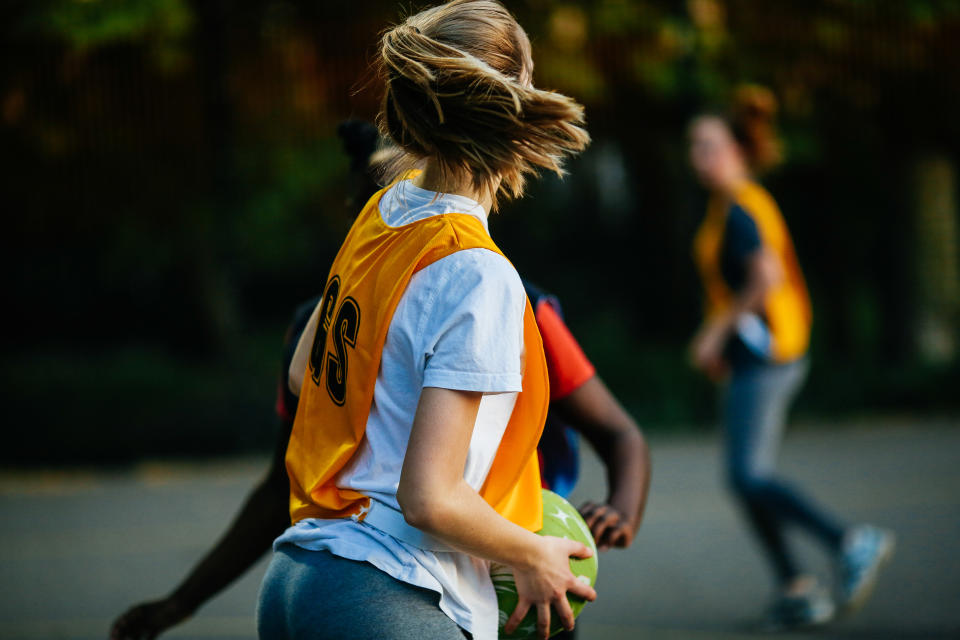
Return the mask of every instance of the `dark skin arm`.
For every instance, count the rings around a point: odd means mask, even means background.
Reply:
[[[251,492],[234,521],[214,547],[194,568],[183,582],[167,597],[133,606],[113,623],[110,635],[111,640],[149,640],[189,617],[204,603],[247,571],[270,547],[272,543],[290,524],[288,505],[289,485],[284,459],[292,423],[284,421],[268,473]]]
[[[648,448],[640,429],[598,376],[594,375],[569,395],[552,403],[552,408],[563,421],[584,435],[602,460],[606,469],[609,493],[605,504],[585,503],[580,510],[592,532],[600,551],[614,547],[625,548],[630,545],[641,523],[648,495],[651,473],[651,462]]]
[[[134,606],[116,620],[111,631],[110,640],[148,640],[188,618],[204,603],[247,571],[270,547],[273,540],[289,526],[289,485],[284,459],[292,423],[288,421],[281,430],[270,468],[266,475],[251,493],[229,529],[176,590],[164,598]],[[649,486],[650,464],[647,446],[637,425],[619,404],[599,378],[594,376],[575,391],[552,405],[564,421],[585,435],[605,463],[610,491],[606,505],[587,503],[580,509],[601,549],[629,546],[641,521]]]

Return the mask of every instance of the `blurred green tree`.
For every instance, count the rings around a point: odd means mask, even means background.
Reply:
[[[521,0],[509,3],[534,40],[537,84],[570,93],[585,103],[594,144],[563,182],[547,177],[494,221],[494,233],[523,274],[561,295],[570,323],[612,385],[648,425],[702,422],[714,414],[710,388],[685,367],[682,348],[696,320],[699,295],[688,246],[704,204],[686,168],[684,127],[698,109],[722,107],[738,83],[756,82],[770,86],[781,99],[789,163],[767,180],[789,219],[813,293],[817,316],[813,359],[823,365],[811,383],[807,406],[819,411],[956,406],[957,358],[929,367],[919,355],[956,339],[957,157],[960,146],[960,0],[595,0]],[[81,377],[89,383],[72,400],[79,414],[94,416],[126,379],[151,400],[152,424],[180,423],[208,380],[217,403],[228,406],[229,387],[263,390],[265,407],[279,333],[292,304],[315,293],[352,217],[344,207],[347,164],[333,133],[339,119],[374,118],[379,92],[370,72],[378,32],[398,15],[394,2],[322,3],[309,0],[11,0],[0,7],[0,163],[6,179],[4,265],[12,278],[10,320],[22,329],[3,344],[18,356],[0,374],[23,395],[11,407],[13,417],[34,415],[52,381],[17,373],[42,370],[66,386]],[[232,427],[255,429],[249,403],[218,414]],[[148,351],[143,364],[159,377],[153,389],[124,349],[130,344]],[[164,402],[178,382],[177,370],[198,395]],[[44,425],[70,424],[67,411],[45,406]],[[101,428],[119,434],[127,426],[120,415]],[[109,369],[97,397],[98,371]],[[170,358],[158,365],[155,348]]]

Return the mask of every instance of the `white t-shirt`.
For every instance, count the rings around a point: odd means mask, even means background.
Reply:
[[[521,389],[525,295],[518,273],[503,256],[485,249],[460,250],[422,269],[412,277],[395,310],[385,341],[365,436],[353,458],[337,477],[337,486],[354,489],[397,510],[396,491],[420,392],[424,386],[484,392],[468,451],[463,479],[478,491],[485,480]],[[289,542],[309,550],[326,550],[342,558],[369,562],[398,580],[440,593],[440,609],[478,640],[494,640],[497,636],[498,614],[496,597],[489,575],[489,562],[458,552],[428,551],[409,545],[363,522],[346,519],[331,520],[305,519],[292,526],[274,542],[274,547]],[[465,213],[477,217],[487,228],[486,212],[478,203],[464,197],[423,190],[404,180],[383,194],[379,208],[384,222],[395,227],[445,213]]]

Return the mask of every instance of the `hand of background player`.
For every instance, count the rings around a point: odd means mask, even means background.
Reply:
[[[551,608],[557,613],[564,628],[570,630],[574,628],[574,616],[566,596],[568,592],[590,601],[596,599],[596,593],[592,587],[578,580],[570,569],[569,557],[588,558],[593,552],[581,543],[551,536],[543,536],[538,546],[539,557],[534,559],[528,568],[514,567],[514,575],[518,598],[518,605],[503,628],[508,634],[513,632],[521,622],[531,607],[535,607],[537,614],[537,637],[545,640],[549,637]]]
[[[580,507],[579,511],[593,535],[599,551],[605,551],[613,547],[620,548],[628,548],[632,542],[636,528],[633,523],[618,510],[610,504],[598,504],[591,502],[586,502]]]
[[[160,600],[144,603],[132,607],[115,621],[111,629],[110,640],[151,640],[164,631],[186,619],[191,614],[171,598],[165,598]]]
[[[714,321],[704,324],[691,341],[689,352],[691,364],[695,368],[703,372],[714,381],[722,379],[726,372],[726,364],[724,360],[724,349],[728,336],[729,328],[725,322]]]

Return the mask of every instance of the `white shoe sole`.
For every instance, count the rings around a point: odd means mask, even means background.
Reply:
[[[863,581],[859,589],[850,596],[841,606],[841,613],[845,616],[853,614],[860,610],[873,593],[881,570],[891,559],[894,553],[896,545],[896,536],[891,532],[885,532],[883,545],[878,555],[878,559],[871,568],[867,576]]]

